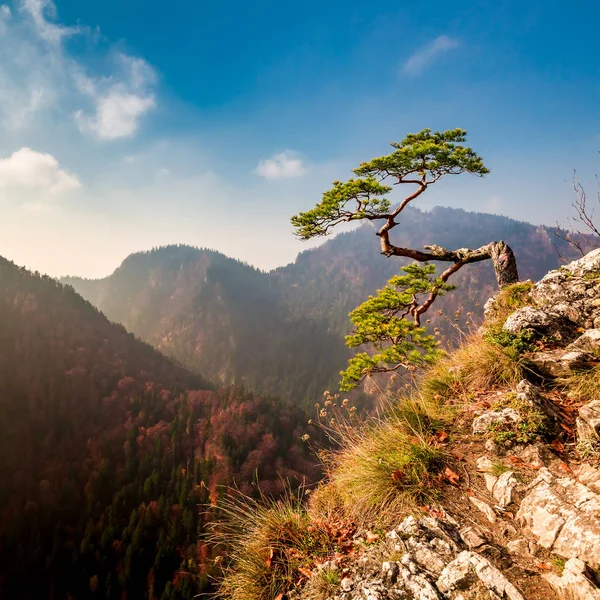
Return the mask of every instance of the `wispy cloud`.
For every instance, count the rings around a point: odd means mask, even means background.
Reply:
[[[460,46],[460,41],[449,37],[445,35],[440,35],[419,49],[410,56],[403,65],[402,71],[409,75],[418,75],[428,68],[440,57],[449,51],[454,49]]]
[[[120,81],[113,77],[109,79],[103,78],[92,79],[80,73],[76,78],[79,89],[91,99],[94,106],[92,114],[86,114],[82,109],[73,113],[80,131],[85,133],[90,132],[103,141],[132,136],[138,131],[140,118],[156,106],[156,102],[153,87],[156,82],[156,75],[154,70],[145,60],[118,53],[117,57],[120,68]]]
[[[112,140],[133,136],[138,132],[142,118],[157,105],[155,87],[158,80],[154,69],[143,59],[115,51],[109,44],[108,52],[101,46],[97,46],[99,60],[94,63],[105,67],[100,71],[90,71],[77,56],[70,53],[65,42],[68,37],[79,36],[94,45],[100,38],[98,31],[82,25],[68,26],[59,22],[55,4],[50,0],[21,0],[17,12],[0,5],[0,123],[7,131],[32,128],[37,117],[60,116],[65,123],[100,140]]]
[[[57,16],[57,12],[55,4],[50,0],[22,0],[21,8],[25,12],[29,14],[41,38],[49,43],[60,44],[65,37],[83,33],[86,29],[79,26],[68,27],[56,22]]]
[[[283,152],[275,155],[268,159],[260,161],[256,169],[256,173],[266,179],[272,180],[276,179],[293,178],[302,176],[306,172],[306,168],[301,158],[294,151],[286,150]]]

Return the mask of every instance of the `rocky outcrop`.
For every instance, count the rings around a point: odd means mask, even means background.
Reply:
[[[343,570],[338,590],[330,597],[342,600],[459,600],[492,598],[510,600],[525,600],[525,596],[505,574],[487,558],[475,550],[488,542],[472,527],[460,528],[457,522],[447,516],[442,518],[425,517],[421,519],[409,516],[395,529],[387,533],[383,543],[365,553],[358,562]],[[302,597],[310,597],[319,576],[317,572],[303,591]]]
[[[554,589],[560,593],[560,597],[566,600],[600,600],[600,589],[597,585],[594,575],[588,569],[584,561],[576,558],[571,558],[566,562],[561,577],[554,574],[548,574],[545,576]]]
[[[566,559],[575,558],[583,560],[593,568],[600,568],[600,495],[584,484],[571,477],[556,478],[547,468],[541,468],[538,477],[528,486],[528,492],[522,500],[516,516],[517,522],[523,526],[523,532],[541,546]]]
[[[578,442],[582,443],[586,443],[597,446],[600,442],[600,399],[589,402],[580,408],[576,422]]]
[[[576,400],[561,387],[570,384],[580,372],[596,367],[600,359],[600,249],[549,274],[531,287],[531,306],[521,307],[507,317],[502,327],[510,335],[498,337],[523,343],[512,347],[522,353],[525,379],[512,386],[498,386],[491,390],[474,390],[461,419],[466,429],[445,434],[444,445],[452,445],[454,435],[462,443],[451,455],[461,463],[448,479],[455,493],[441,505],[420,507],[428,517],[408,517],[374,546],[359,552],[359,558],[333,566],[340,571],[340,587],[327,597],[337,600],[498,600],[553,599],[600,600],[600,468],[596,467],[600,452],[600,397],[581,398],[579,387]],[[497,329],[503,302],[489,301],[485,308]],[[303,590],[301,600],[324,600],[312,593],[315,575]]]
[[[600,248],[591,252],[584,257],[557,270],[549,272],[545,277],[534,285],[531,294],[536,306],[552,315],[556,315],[564,318],[580,327],[587,329],[600,328]]]
[[[531,296],[534,306],[527,306],[517,310],[507,318],[503,326],[504,330],[513,334],[528,332],[537,337],[551,338],[556,341],[569,342],[575,338],[578,328],[591,329],[600,327],[600,248],[560,269],[550,272],[532,287]],[[572,351],[588,350],[577,346]]]

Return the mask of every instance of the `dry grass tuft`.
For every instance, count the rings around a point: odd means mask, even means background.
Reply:
[[[302,571],[311,570],[316,560],[330,555],[333,550],[332,546],[334,542],[327,527],[312,519],[298,498],[289,493],[284,498],[277,500],[262,498],[258,501],[244,497],[229,497],[220,506],[224,520],[213,527],[213,540],[219,544],[231,559],[225,566],[219,594],[233,600],[270,600],[288,591],[304,576]]]
[[[481,336],[473,335],[466,344],[448,356],[442,359],[427,371],[420,383],[420,388],[424,397],[431,400],[440,399],[458,399],[467,400],[477,391],[516,385],[523,377],[526,366],[525,361],[520,354],[511,348],[506,348],[486,341]]]
[[[569,397],[575,400],[588,402],[596,399],[600,400],[600,364],[589,369],[576,372],[560,381],[560,387],[564,389]]]
[[[508,286],[502,289],[494,298],[487,315],[486,322],[488,325],[492,325],[504,322],[508,316],[518,309],[532,304],[531,291],[534,285],[533,281],[524,281]]]
[[[328,431],[338,445],[338,449],[330,454],[325,464],[328,483],[315,493],[312,506],[321,511],[332,511],[331,506],[339,506],[346,516],[359,524],[384,525],[415,509],[417,505],[428,503],[438,497],[440,486],[435,476],[446,463],[447,456],[434,433],[450,421],[451,415],[447,408],[438,403],[414,398],[401,398],[388,406],[383,416],[371,419],[367,423],[347,425],[341,422]]]

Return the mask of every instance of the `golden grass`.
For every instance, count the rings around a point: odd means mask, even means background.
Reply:
[[[328,556],[332,551],[333,542],[327,530],[312,519],[298,498],[289,493],[281,499],[273,501],[262,497],[259,501],[244,497],[228,497],[221,506],[223,520],[214,526],[212,538],[230,558],[230,562],[225,565],[219,591],[221,596],[235,600],[270,600],[290,590],[301,576],[300,569],[313,567],[315,558]]]
[[[430,502],[439,495],[439,484],[434,478],[446,462],[447,456],[434,434],[451,420],[451,415],[446,408],[437,402],[426,401],[419,398],[401,398],[395,402],[389,402],[384,415],[361,424],[350,424],[338,423],[327,431],[337,443],[338,449],[329,454],[325,463],[328,483],[320,487],[313,496],[311,507],[322,513],[330,513],[339,508],[345,516],[360,524],[385,525],[410,512],[418,505]]]
[[[600,399],[600,364],[589,369],[576,372],[560,381],[560,385],[566,392],[569,397],[579,401],[590,401],[596,399]]]
[[[486,321],[486,325],[491,326],[498,323],[504,323],[507,317],[516,310],[525,306],[532,304],[531,291],[534,285],[532,281],[524,281],[508,286],[502,289],[494,298],[493,303],[487,315]]]
[[[420,390],[424,397],[431,400],[438,399],[460,399],[467,400],[471,394],[481,390],[488,390],[498,387],[514,386],[522,379],[526,368],[526,362],[518,353],[511,348],[507,348],[488,342],[478,335],[473,335],[462,347],[439,361],[428,370],[420,382]]]

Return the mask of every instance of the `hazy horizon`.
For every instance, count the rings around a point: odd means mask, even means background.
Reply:
[[[229,258],[246,263],[255,268],[267,273],[294,263],[300,254],[308,250],[317,248],[326,242],[360,227],[377,227],[369,222],[358,222],[353,224],[340,227],[330,235],[319,239],[306,242],[297,240],[298,250],[292,259],[267,268],[264,268],[249,261],[243,256],[235,256],[215,247],[210,247],[200,243],[187,243],[175,241],[137,249],[121,257],[108,272],[95,276],[91,276],[84,273],[61,273],[57,274],[44,273],[54,278],[59,279],[78,278],[92,280],[98,280],[106,278],[113,274],[127,258],[133,255],[147,253],[152,251],[175,246],[185,246],[200,250],[214,251],[222,254]],[[436,209],[442,209],[449,208],[455,210],[464,210],[468,213],[475,214],[487,214],[530,224],[537,227],[552,227],[556,225],[536,224],[499,214],[480,211],[471,211],[456,207],[448,207],[440,205],[428,208],[410,207],[409,211],[415,209],[423,213],[427,214]],[[16,263],[11,257],[0,255],[5,258],[32,271],[39,271],[35,266]]]

